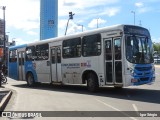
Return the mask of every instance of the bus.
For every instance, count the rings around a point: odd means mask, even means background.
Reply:
[[[116,88],[120,88],[130,86],[148,84],[152,84],[155,80],[155,71],[153,53],[153,48],[151,39],[149,31],[145,28],[139,26],[127,25],[115,25],[107,27],[75,34],[45,40],[22,45],[10,47],[9,50],[8,72],[9,77],[18,80],[25,80],[29,86],[33,86],[37,83],[51,83],[74,84],[87,84],[88,90],[94,92],[100,87],[105,86],[112,86]]]

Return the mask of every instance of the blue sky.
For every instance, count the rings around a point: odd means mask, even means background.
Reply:
[[[135,11],[135,24],[140,25],[150,30],[151,35],[153,42],[160,42],[160,0],[58,0],[59,4],[58,6],[59,8],[58,16],[59,21],[58,28],[58,35],[63,36],[65,32],[65,29],[68,18],[68,12],[72,11],[75,15],[73,20],[70,22],[67,34],[73,34],[81,31],[82,27],[77,25],[79,24],[84,26],[84,31],[95,29],[97,29],[97,18],[98,20],[98,24],[99,28],[100,28],[117,24],[134,24],[134,15],[131,11]],[[0,0],[0,6],[6,6],[6,32],[9,36],[9,40],[12,41],[13,38],[18,44],[22,44],[40,40],[39,39],[39,35],[40,5],[40,0]],[[0,18],[3,18],[3,12],[1,9],[0,14]]]

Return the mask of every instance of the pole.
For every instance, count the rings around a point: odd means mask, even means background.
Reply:
[[[4,48],[3,53],[4,51],[3,56],[3,61],[5,66],[6,64],[6,37],[5,33],[6,35],[5,30],[5,12],[6,6],[3,6],[2,9],[3,9],[3,13],[4,25],[4,32],[3,30],[4,34]]]
[[[69,17],[67,24],[65,32],[65,36],[67,32],[67,31],[70,18]]]
[[[135,11],[134,13],[134,26],[135,24]]]
[[[83,24],[82,26],[82,33],[83,31]]]
[[[135,24],[135,11],[132,11],[130,12],[134,14],[134,26]]]
[[[98,19],[100,18],[97,18],[97,29],[99,27],[98,24]]]

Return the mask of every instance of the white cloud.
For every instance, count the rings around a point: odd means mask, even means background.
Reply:
[[[88,25],[89,28],[93,28],[97,27],[97,23],[98,25],[98,26],[102,24],[104,24],[108,21],[98,18],[100,19],[93,19]]]
[[[143,7],[138,9],[138,13],[144,13],[152,11],[152,8],[148,7]]]
[[[38,0],[1,0],[2,4],[6,6],[6,21],[7,21],[6,23],[7,27],[13,27],[17,29],[28,30],[30,30],[34,28],[39,28],[39,11],[40,7],[39,2]]]
[[[104,11],[103,9],[99,15],[106,15],[110,17],[114,16],[118,13],[120,12],[120,7],[108,7],[110,8],[106,8]]]
[[[74,13],[78,14],[76,13],[84,15],[85,12],[87,14],[92,8],[93,7],[101,6],[105,6],[117,3],[120,1],[118,0],[60,0],[58,1],[59,3],[59,16],[64,16],[68,15],[68,12],[71,11],[76,12]],[[95,9],[98,11],[100,10]]]
[[[33,31],[28,31],[27,34],[32,35],[38,35],[38,33]]]
[[[138,2],[134,4],[136,5],[134,6],[139,7],[143,7],[145,5],[141,2]]]
[[[135,4],[135,5],[137,8],[138,13],[145,13],[151,11],[152,11],[153,8],[149,7],[143,4],[145,3],[141,2],[138,2],[136,3]]]
[[[14,39],[16,43],[16,45],[20,45],[34,42],[39,41],[38,39],[30,40],[26,40],[22,38],[16,38]]]

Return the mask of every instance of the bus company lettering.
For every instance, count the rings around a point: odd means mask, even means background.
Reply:
[[[63,67],[67,67],[67,69],[76,68],[80,68],[80,63],[69,63],[65,64],[62,64]]]

